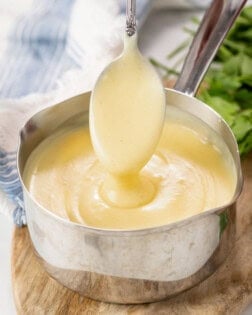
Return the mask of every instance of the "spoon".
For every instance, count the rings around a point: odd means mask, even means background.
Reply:
[[[91,138],[96,155],[109,173],[118,176],[126,176],[138,173],[151,157],[159,140],[163,125],[165,113],[165,96],[163,87],[160,79],[149,61],[142,56],[137,47],[136,16],[136,0],[127,0],[126,29],[124,40],[124,49],[122,53],[119,57],[106,67],[99,77],[92,92],[90,104],[90,115],[89,117]]]

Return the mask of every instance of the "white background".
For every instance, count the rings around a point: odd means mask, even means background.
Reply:
[[[171,51],[186,36],[181,30],[181,26],[187,22],[194,13],[192,12],[176,12],[176,13],[169,11],[157,11],[152,13],[144,25],[140,33],[139,40],[140,49],[147,57],[152,57],[168,64],[165,57],[169,51]],[[11,241],[13,225],[10,219],[8,219],[2,215],[0,215],[0,315],[16,315],[12,294],[11,285],[10,254],[11,256]],[[252,315],[252,305],[242,314],[245,315]]]

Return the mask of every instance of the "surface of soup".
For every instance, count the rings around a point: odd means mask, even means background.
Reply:
[[[161,137],[155,152],[152,157],[139,174],[143,181],[143,185],[152,185],[150,197],[146,203],[131,207],[125,207],[132,195],[122,194],[122,206],[111,203],[103,194],[103,185],[108,175],[106,170],[96,157],[91,142],[88,125],[66,127],[54,133],[40,144],[32,153],[27,161],[24,173],[24,182],[34,199],[45,208],[66,219],[89,226],[108,229],[135,229],[159,226],[180,220],[227,203],[231,200],[235,190],[236,178],[234,163],[228,148],[215,132],[198,119],[177,109],[168,107],[167,115]]]

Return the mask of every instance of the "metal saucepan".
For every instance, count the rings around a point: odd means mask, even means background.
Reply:
[[[236,141],[230,129],[223,119],[213,110],[193,96],[220,44],[246,1],[239,0],[215,0],[207,12],[192,45],[181,74],[174,90],[170,89],[166,90],[168,108],[178,108],[201,119],[224,139],[234,161],[237,177],[237,183],[234,196],[228,205],[207,211],[178,222],[158,227],[138,230],[106,230],[89,227],[71,222],[57,216],[37,203],[27,190],[22,180],[23,172],[27,159],[33,150],[46,138],[60,127],[77,123],[88,123],[88,115],[90,92],[75,97],[37,113],[25,125],[21,131],[18,155],[18,166],[24,193],[24,201],[29,232],[35,250],[42,263],[49,274],[65,286],[91,298],[108,302],[125,303],[140,303],[157,301],[186,290],[211,275],[225,259],[233,245],[235,237],[236,221],[236,201],[241,191],[242,185],[242,178],[238,148]]]

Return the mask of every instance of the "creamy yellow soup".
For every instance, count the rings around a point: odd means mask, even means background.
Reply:
[[[90,137],[88,125],[78,126],[60,130],[42,142],[32,153],[27,161],[24,173],[24,181],[27,188],[40,205],[62,217],[89,226],[108,229],[135,229],[159,226],[183,219],[215,207],[222,206],[231,200],[235,190],[236,180],[235,168],[231,155],[226,146],[216,134],[197,119],[174,109],[169,109],[161,137],[154,154],[139,174],[142,187],[151,187],[151,194],[148,190],[149,199],[143,204],[131,207],[126,207],[129,203],[127,199],[133,197],[122,187],[121,206],[113,203],[104,192],[104,184],[107,180],[108,174],[104,166],[100,163],[93,150]],[[131,179],[123,178],[126,185],[135,187],[136,183],[131,183]]]

